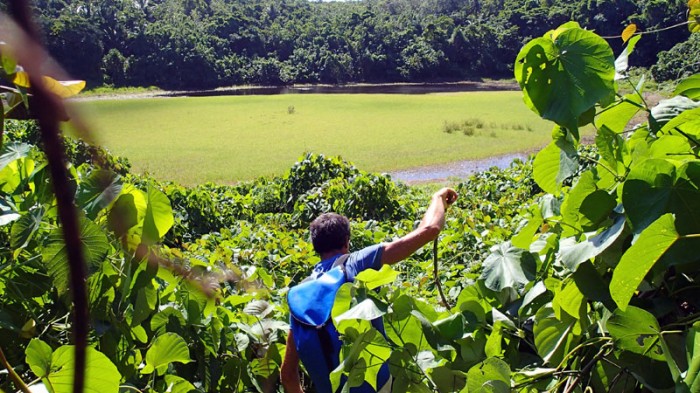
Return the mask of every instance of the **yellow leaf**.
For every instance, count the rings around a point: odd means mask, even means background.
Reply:
[[[86,82],[81,80],[63,81],[58,81],[50,77],[44,76],[43,79],[45,85],[48,90],[62,98],[68,98],[76,95],[85,88]]]
[[[628,25],[623,31],[621,35],[622,40],[626,43],[636,32],[637,28],[636,24],[632,24]]]
[[[14,76],[13,82],[15,85],[20,87],[27,88],[30,86],[29,75],[25,72],[24,71],[20,71],[20,72],[15,73],[15,78]]]
[[[43,81],[47,89],[54,94],[62,98],[68,98],[76,95],[85,88],[86,82],[81,80],[60,81],[44,75]],[[25,88],[30,88],[30,81],[29,76],[25,71],[20,71],[15,74],[13,81],[13,83],[17,86]]]

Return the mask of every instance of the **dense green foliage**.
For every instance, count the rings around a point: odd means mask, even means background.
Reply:
[[[523,43],[544,33],[549,26],[573,20],[603,36],[616,36],[629,23],[636,23],[641,30],[649,31],[685,21],[686,0],[586,0],[564,1],[480,0],[374,0],[339,2],[315,2],[304,0],[213,0],[209,1],[175,0],[128,1],[122,0],[36,0],[35,4],[50,52],[77,78],[86,79],[94,86],[105,83],[117,86],[157,86],[170,89],[208,88],[238,84],[264,84],[422,81],[490,77],[511,77],[512,61]],[[650,66],[656,62],[656,52],[670,48],[688,35],[683,29],[649,35],[645,48],[640,48],[635,65]]]
[[[672,49],[665,51],[659,53],[659,60],[657,64],[651,68],[652,75],[656,81],[678,80],[699,72],[700,72],[700,66],[696,59],[696,55],[700,50],[700,35],[694,34],[688,40],[675,45]]]
[[[275,381],[287,326],[283,288],[303,278],[318,259],[313,253],[304,227],[320,212],[339,211],[353,219],[353,247],[357,249],[409,232],[429,198],[430,192],[395,184],[386,176],[366,173],[337,158],[307,155],[282,177],[225,187],[210,184],[188,189],[171,183],[158,185],[154,180],[119,176],[110,171],[85,164],[75,168],[76,198],[84,213],[82,234],[90,256],[90,280],[92,344],[116,366],[117,383],[163,391],[173,380],[190,387],[175,374],[206,391],[251,389]],[[51,195],[41,188],[44,164],[41,152],[30,145],[7,140],[4,145],[3,196],[4,248],[1,282],[4,295],[0,303],[3,334],[0,343],[12,364],[29,364],[17,370],[29,380],[29,371],[49,381],[60,376],[37,370],[35,363],[48,362],[32,349],[41,347],[53,362],[68,362],[69,351],[59,352],[67,340],[68,289],[60,240],[56,238],[56,219]],[[531,165],[515,164],[509,169],[484,172],[458,187],[462,197],[452,212],[439,257],[451,263],[444,273],[453,299],[471,281],[462,273],[487,253],[490,246],[511,236],[520,221],[515,209],[540,191],[531,180]],[[170,247],[151,246],[151,251],[167,257],[190,276],[197,272],[214,272],[201,278],[205,281],[227,278],[211,299],[199,292],[198,282],[180,278],[169,269],[148,264],[136,256],[136,245],[161,238]],[[434,287],[421,266],[432,262],[428,249],[403,266],[404,282],[414,296],[433,296]],[[136,221],[125,224],[118,220],[134,210]],[[33,123],[13,123],[16,128],[22,125],[32,129]],[[113,391],[114,386],[105,383],[102,388]]]
[[[682,80],[672,97],[649,108],[639,82],[628,77],[628,59],[641,36],[630,37],[618,59],[603,38],[571,21],[525,44],[516,58],[514,70],[528,108],[554,123],[553,141],[529,163],[515,162],[509,169],[484,172],[457,186],[461,197],[451,210],[434,257],[442,263],[439,278],[447,290],[448,304],[439,304],[431,272],[432,250],[424,248],[396,267],[364,271],[340,289],[331,315],[343,338],[341,364],[330,376],[339,389],[342,374],[348,376],[344,389],[365,381],[375,385],[379,365],[388,361],[396,392],[613,391],[700,392],[700,259],[697,253],[700,240],[700,74]],[[207,185],[191,189],[118,173],[86,163],[71,168],[89,274],[91,329],[87,392],[117,392],[119,388],[142,391],[275,391],[289,318],[284,298],[287,289],[306,275],[316,261],[303,227],[318,213],[335,209],[351,217],[354,249],[408,233],[423,212],[431,191],[393,183],[387,176],[366,173],[339,159],[309,154],[283,176],[230,187]],[[69,340],[70,287],[67,280],[66,254],[42,151],[30,144],[5,139],[0,156],[0,345],[23,381],[37,377],[53,392],[69,391],[74,359]],[[594,148],[581,148],[579,128],[590,124],[596,131]],[[368,322],[380,315],[386,323],[386,337]],[[634,94],[616,94],[622,84],[630,85]],[[700,15],[700,1],[690,2],[692,14]],[[13,135],[28,135],[22,123]],[[2,379],[3,390],[14,383]]]

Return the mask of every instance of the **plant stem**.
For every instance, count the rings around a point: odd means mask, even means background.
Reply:
[[[438,237],[433,242],[433,257],[434,277],[436,285],[442,301],[445,306],[449,311],[451,307],[448,302],[443,292],[439,278],[438,263],[437,253],[438,249]]]
[[[31,393],[31,391],[28,387],[24,382],[14,370],[7,360],[1,347],[0,349],[0,361],[4,367],[8,370],[10,378],[14,383],[16,388],[20,389],[24,393]]]

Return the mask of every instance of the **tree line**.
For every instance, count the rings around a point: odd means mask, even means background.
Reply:
[[[278,85],[298,83],[320,83],[434,81],[512,77],[512,63],[523,43],[546,32],[551,27],[573,19],[602,36],[617,37],[627,24],[636,23],[640,31],[651,31],[686,21],[686,0],[375,0],[327,2],[300,0],[34,0],[34,8],[49,51],[74,77],[87,80],[89,85],[138,86],[156,86],[167,89],[198,89],[245,84]],[[656,63],[658,53],[687,39],[687,29],[673,29],[647,35],[635,58],[638,66],[650,67]],[[609,38],[612,47],[621,45],[620,38]]]

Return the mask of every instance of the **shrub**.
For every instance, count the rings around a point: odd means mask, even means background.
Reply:
[[[697,60],[697,55],[700,51],[700,36],[696,34],[692,34],[689,39],[678,44],[669,50],[658,53],[658,61],[655,65],[651,67],[651,72],[654,78],[657,82],[672,81],[700,72],[700,61]]]

